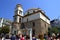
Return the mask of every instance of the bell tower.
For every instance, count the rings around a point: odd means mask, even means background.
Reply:
[[[17,4],[15,10],[14,18],[14,22],[15,22],[19,23],[21,20],[22,15],[23,17],[23,10],[21,5],[19,4]]]
[[[15,34],[19,33],[17,32],[20,31],[21,24],[21,20],[23,15],[23,11],[22,6],[21,4],[17,4],[14,12],[13,21],[13,33]]]

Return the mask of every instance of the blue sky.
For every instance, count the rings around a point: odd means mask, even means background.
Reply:
[[[23,7],[24,12],[29,9],[32,8],[40,8],[46,12],[45,14],[52,20],[53,19],[60,17],[60,0],[0,0],[0,19],[1,17],[13,20],[14,11],[16,4],[21,4]]]

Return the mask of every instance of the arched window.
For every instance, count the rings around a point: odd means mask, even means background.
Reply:
[[[33,10],[33,13],[35,13],[35,10]]]
[[[33,29],[32,32],[33,35],[35,35],[35,29]]]
[[[25,27],[24,23],[21,24],[21,29],[24,29]]]
[[[28,23],[28,19],[27,17],[27,21]]]
[[[32,22],[33,26],[34,28],[35,26],[35,22]]]
[[[19,22],[21,22],[21,18],[19,18]]]
[[[19,14],[22,14],[22,12],[23,11],[19,10]]]

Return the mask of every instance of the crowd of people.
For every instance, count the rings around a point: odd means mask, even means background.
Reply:
[[[38,38],[35,37],[35,35],[32,35],[32,40],[60,40],[60,34],[57,34],[57,35],[53,33],[52,35],[48,34],[49,35],[44,35],[44,38],[43,35],[38,35]],[[11,40],[30,40],[30,36],[28,35],[21,35],[23,34],[16,35],[12,34],[9,38],[9,35],[4,36],[0,37],[0,39],[4,40],[8,40],[6,39]]]
[[[30,39],[29,35],[25,35],[25,36],[21,34],[16,35],[12,34],[11,36],[8,35],[0,37],[0,39],[5,40],[29,40]]]

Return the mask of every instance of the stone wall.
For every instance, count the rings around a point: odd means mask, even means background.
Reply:
[[[29,21],[24,23],[25,28],[32,28],[32,30],[35,29],[35,35],[37,38],[39,34],[46,34],[48,31],[48,27],[51,25],[45,22],[45,21],[41,19],[38,19],[36,20]],[[35,25],[33,27],[33,23],[34,21]]]

